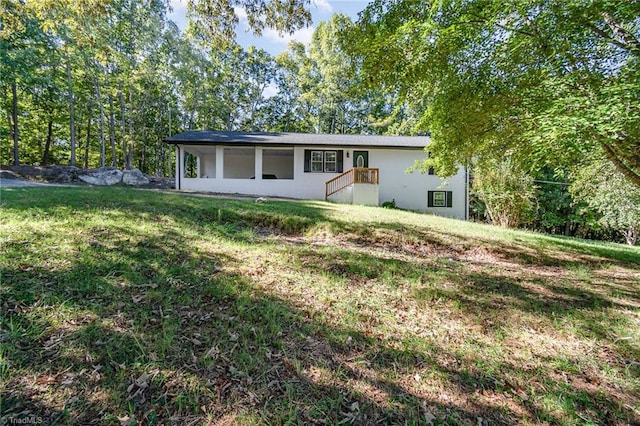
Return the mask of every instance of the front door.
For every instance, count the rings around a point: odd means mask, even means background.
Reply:
[[[353,167],[356,168],[368,168],[368,151],[354,151],[353,154]]]

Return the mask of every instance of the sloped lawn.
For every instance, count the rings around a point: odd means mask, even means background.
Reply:
[[[186,196],[122,188],[26,188],[1,190],[1,327],[2,421],[7,424],[29,421],[45,424],[213,424],[226,425],[243,424],[638,424],[640,418],[640,249],[501,229],[407,212],[305,201],[271,201],[267,203]]]

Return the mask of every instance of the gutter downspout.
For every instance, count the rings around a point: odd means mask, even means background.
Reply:
[[[465,213],[464,215],[465,221],[469,221],[469,170],[468,166],[469,165],[465,166]]]

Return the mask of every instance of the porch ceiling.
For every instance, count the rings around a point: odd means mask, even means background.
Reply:
[[[216,151],[216,146],[196,145],[189,145],[186,149],[186,151],[192,154],[200,156],[205,155],[215,155]]]

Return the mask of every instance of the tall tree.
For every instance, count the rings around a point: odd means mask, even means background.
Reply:
[[[350,133],[357,130],[357,126],[353,126],[350,119],[354,112],[356,103],[351,100],[350,93],[355,86],[354,69],[350,61],[344,54],[339,44],[338,34],[345,32],[351,27],[351,21],[346,15],[335,14],[329,22],[321,22],[313,34],[309,49],[309,54],[313,68],[310,70],[312,78],[317,78],[317,85],[307,92],[307,96],[315,98],[318,120],[318,131],[325,133]]]
[[[199,25],[216,44],[228,45],[230,41],[235,39],[235,26],[239,23],[238,13],[242,9],[246,15],[250,27],[256,35],[260,35],[265,28],[276,29],[280,34],[290,33],[311,23],[311,15],[306,6],[310,4],[312,0],[188,0],[188,10],[190,18],[197,21]]]
[[[247,50],[246,63],[246,78],[249,83],[248,90],[249,101],[247,114],[248,123],[247,130],[257,131],[264,130],[262,123],[259,123],[257,115],[258,110],[263,106],[266,100],[265,95],[265,91],[274,81],[276,70],[274,60],[265,50],[256,48],[252,46]]]
[[[0,86],[4,94],[11,94],[4,97],[3,108],[6,114],[8,127],[8,133],[12,145],[11,158],[15,165],[20,164],[20,146],[21,136],[19,118],[24,115],[19,113],[20,96],[30,96],[36,88],[41,88],[46,79],[39,70],[40,64],[45,63],[48,56],[47,51],[51,45],[50,40],[40,26],[41,22],[33,11],[20,2],[0,2],[0,13],[4,19],[0,23]]]
[[[388,125],[393,119],[387,120],[393,113],[394,108],[390,103],[396,99],[378,91],[360,89],[359,64],[346,56],[340,42],[339,35],[347,30],[352,24],[348,16],[336,14],[327,22],[320,23],[312,35],[312,39],[308,47],[298,43],[291,43],[287,51],[278,56],[276,60],[279,67],[276,76],[276,82],[279,92],[270,104],[278,127],[294,128],[298,131],[329,133],[378,133],[388,130]],[[278,111],[283,111],[282,116],[278,117]]]
[[[455,161],[464,163],[477,154],[501,156],[506,152],[532,169],[540,168],[544,165],[574,164],[579,157],[597,147],[628,178],[640,186],[640,40],[640,2],[597,0],[586,3],[580,0],[532,0],[522,1],[474,0],[435,0],[427,2],[408,0],[376,0],[364,10],[344,46],[362,60],[367,79],[372,85],[395,86],[405,93],[419,89],[426,103],[419,129],[431,132],[434,143],[430,148],[439,174],[452,174]]]
[[[303,132],[314,132],[317,121],[315,110],[315,102],[302,95],[317,86],[317,79],[311,76],[312,63],[303,44],[299,42],[291,42],[287,50],[276,57],[275,61],[277,66],[274,78],[274,83],[278,91],[277,95],[270,99],[267,107],[270,111],[270,125],[273,130]]]

